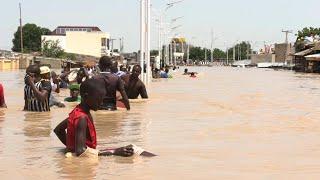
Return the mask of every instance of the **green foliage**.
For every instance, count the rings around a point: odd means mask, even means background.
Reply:
[[[150,56],[158,56],[159,52],[158,54],[158,50],[151,50],[150,52]]]
[[[60,57],[60,58],[72,60],[76,60],[76,54],[72,53],[65,53],[61,56],[63,57]]]
[[[189,54],[189,58],[193,60],[203,60],[205,55],[204,55],[203,51],[201,47],[190,47]]]
[[[297,37],[295,44],[295,48],[297,52],[301,51],[305,49],[305,45],[304,38],[306,37],[310,37],[318,35],[320,36],[320,28],[316,28],[310,27],[308,28],[306,27],[301,30],[299,32],[298,30]]]
[[[301,40],[305,37],[308,37],[318,35],[320,36],[320,28],[315,28],[311,27],[307,28],[308,27],[304,28],[300,31],[298,31],[297,36],[297,41]]]
[[[48,40],[49,41],[45,41],[43,44],[42,50],[42,54],[47,57],[60,58],[64,55],[64,50],[59,46],[59,42],[57,39],[56,41]]]
[[[41,49],[41,35],[46,35],[50,34],[51,31],[49,29],[40,27],[35,24],[25,24],[23,27],[23,38],[24,52],[33,52],[40,51]],[[19,26],[17,30],[14,34],[14,39],[12,40],[13,44],[12,50],[16,52],[21,52],[20,39],[20,29]]]
[[[56,41],[48,40],[43,43],[42,51],[42,55],[46,57],[59,58],[65,59],[74,60],[77,58],[76,54],[70,53],[68,53],[64,52],[64,51],[59,44],[59,42],[57,39]]]
[[[246,59],[247,59],[251,52],[252,51],[250,43],[243,41],[242,42],[237,44],[233,47],[229,48],[228,51],[229,59],[233,59],[233,51],[235,46],[235,57],[237,61],[239,56],[241,57],[241,60]]]
[[[211,56],[211,50],[206,48],[196,47],[190,47],[190,51],[189,58],[195,61],[196,60],[201,60],[199,61],[205,60],[205,54],[207,54],[207,61],[210,60]],[[213,51],[213,58],[216,59],[221,59],[226,57],[226,53],[223,51],[217,48],[216,47]]]

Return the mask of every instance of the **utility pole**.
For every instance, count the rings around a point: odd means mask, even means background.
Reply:
[[[120,44],[119,48],[120,56],[123,52],[124,48],[124,43],[123,45],[124,41],[124,38],[122,37],[123,38],[119,38],[119,44],[120,42],[119,46]]]
[[[174,57],[173,61],[174,59],[173,65],[176,66],[176,58],[175,54],[177,50],[176,47],[176,38],[174,41],[174,48],[173,59]]]
[[[234,63],[236,59],[236,53],[235,55],[236,49],[236,45],[234,45],[233,50],[233,59]]]
[[[227,61],[227,65],[230,63],[228,62],[229,60],[229,57],[228,46],[226,49]]]
[[[248,41],[247,43],[247,60],[249,60],[250,47],[250,43]]]
[[[145,51],[145,31],[146,27],[145,20],[145,0],[141,0],[140,3],[140,65],[142,69],[141,73],[141,77],[140,75],[142,81],[145,82],[144,79],[144,69]]]
[[[207,58],[207,49],[205,47],[205,57],[204,62],[206,62]]]
[[[214,38],[213,29],[211,29],[211,59],[210,57],[211,63],[213,63],[213,44]]]
[[[118,39],[114,39],[110,38],[111,44],[111,53],[113,57],[114,47],[114,41]]]
[[[285,41],[285,43],[288,44],[288,34],[290,34],[294,32],[291,30],[282,30],[283,34],[284,32],[286,36]]]
[[[289,49],[290,49],[288,41],[288,34],[294,33],[291,31],[293,30],[282,30],[283,33],[285,33],[286,39],[285,40],[285,44],[287,44],[286,52],[285,59],[285,63],[287,66],[287,61],[289,53]]]
[[[146,84],[149,85],[151,79],[151,75],[150,58],[150,48],[151,30],[150,25],[151,27],[151,0],[146,0],[146,51],[145,49],[146,53]]]
[[[19,22],[20,20],[20,39],[21,53],[23,53],[23,47],[24,49],[23,44],[23,31],[22,27],[23,29],[22,24],[22,16],[21,7],[21,3],[19,3],[19,7],[20,17]]]
[[[188,41],[187,48],[187,57],[186,64],[189,64],[190,48],[190,44]]]

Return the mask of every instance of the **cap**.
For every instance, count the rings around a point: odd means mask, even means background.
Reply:
[[[41,68],[40,66],[40,74],[45,74],[50,73],[50,68],[46,66],[42,66]]]
[[[71,84],[70,86],[69,84],[69,89],[72,90],[79,90],[80,89],[80,85],[78,84]]]

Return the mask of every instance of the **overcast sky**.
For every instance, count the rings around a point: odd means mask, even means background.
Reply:
[[[250,41],[254,43],[255,48],[262,46],[263,42],[272,43],[283,42],[285,37],[281,30],[286,29],[296,31],[305,27],[320,27],[319,9],[320,5],[320,0],[232,0],[186,0],[168,10],[165,18],[168,24],[172,18],[184,16],[171,26],[183,25],[172,34],[177,33],[192,41],[193,44],[210,47],[211,29],[213,29],[216,39],[214,45],[216,47],[223,48],[230,46],[238,40]],[[83,25],[98,26],[104,31],[110,33],[113,38],[125,37],[125,52],[135,51],[139,49],[139,0],[32,0],[1,0],[0,49],[11,49],[13,34],[16,31],[19,24],[19,18],[18,3],[21,2],[23,9],[23,23],[34,23],[40,26],[49,28],[53,31],[56,26],[63,25]],[[151,42],[152,48],[156,48],[158,39],[157,32],[157,25],[155,20],[160,12],[164,10],[169,0],[151,0],[152,4],[152,37]],[[294,41],[294,35],[290,35],[290,41]],[[114,46],[118,48],[118,41]]]

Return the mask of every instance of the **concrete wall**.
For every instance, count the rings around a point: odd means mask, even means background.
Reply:
[[[271,63],[273,58],[273,54],[253,54],[255,55],[251,55],[251,60],[252,64],[256,64],[264,62],[269,62]]]
[[[60,69],[62,64],[62,60],[64,59],[49,58],[43,57],[35,57],[34,60],[35,63],[39,62],[41,66],[42,65],[51,65],[49,66],[53,69]]]
[[[110,38],[109,34],[101,32],[69,32],[69,30],[66,34],[66,52],[79,54],[95,56],[96,57],[101,57],[101,49],[107,47],[102,47],[101,43],[101,39],[104,38],[108,39]]]
[[[287,54],[289,53],[288,51],[292,48],[290,47],[291,45],[286,44],[288,43],[283,43],[281,44],[275,44],[275,62],[286,62],[284,61],[288,60]]]

